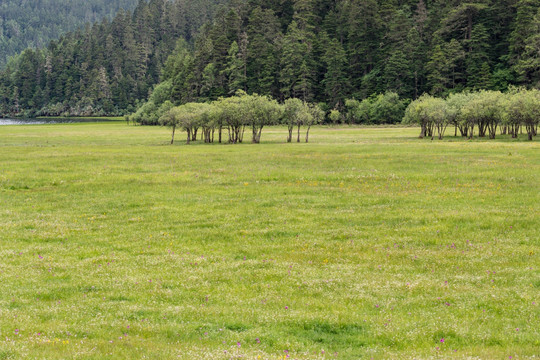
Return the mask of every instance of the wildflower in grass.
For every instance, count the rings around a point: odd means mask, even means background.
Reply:
[[[443,338],[441,338],[440,342],[443,343],[445,342],[445,339]]]
[[[241,347],[241,343],[239,342],[237,342],[238,349],[239,348]]]

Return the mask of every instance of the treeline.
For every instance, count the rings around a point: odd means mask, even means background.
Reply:
[[[92,24],[106,17],[112,19],[119,9],[131,11],[140,0],[42,0],[36,1],[2,0],[0,4],[0,69],[6,64],[9,57],[17,54],[27,48],[43,48],[53,39],[57,39],[60,35],[88,24]]]
[[[325,113],[318,105],[310,104],[295,98],[288,99],[282,104],[267,96],[249,95],[240,90],[233,96],[219,99],[210,103],[189,103],[178,106],[174,106],[170,101],[166,101],[154,114],[160,124],[172,128],[172,135],[171,144],[174,143],[176,129],[180,128],[187,132],[187,144],[196,140],[200,129],[201,138],[205,143],[224,142],[224,132],[228,138],[225,142],[235,144],[243,142],[246,128],[251,132],[251,143],[260,143],[263,127],[273,125],[286,125],[288,129],[287,142],[293,142],[293,132],[296,128],[296,141],[301,143],[301,130],[302,126],[306,127],[306,132],[302,136],[305,142],[309,142],[309,131],[313,125],[322,123],[325,117]],[[128,122],[141,123],[146,116],[145,111],[140,109],[135,115],[125,117]]]
[[[46,49],[28,49],[8,63],[5,69],[0,72],[0,115],[41,116],[121,115],[135,111],[139,106],[139,102],[146,99],[154,86],[159,81],[163,65],[174,49],[178,39],[183,38],[190,42],[202,24],[209,20],[219,0],[150,0],[140,1],[133,12],[120,11],[112,21],[106,20],[62,36],[59,40],[50,42]]]
[[[135,100],[146,98],[155,83],[160,80],[159,98],[177,105],[194,102],[209,102],[232,95],[238,90],[269,96],[281,102],[289,98],[320,104],[327,111],[346,111],[346,99],[364,100],[380,94],[395,93],[402,99],[415,99],[425,93],[441,97],[454,93],[484,89],[503,91],[511,85],[534,87],[540,84],[540,0],[334,0],[232,0],[218,10],[211,21],[207,21],[192,41],[185,26],[195,29],[209,18],[210,0],[167,2],[163,0],[151,0],[150,4],[140,3],[133,16],[123,15],[111,24],[104,23],[51,44],[46,52],[26,52],[0,76],[0,113],[30,112],[53,115],[57,113],[114,114],[128,113],[140,104]],[[132,33],[136,46],[126,45],[124,33]],[[175,44],[177,49],[161,67]],[[52,76],[51,86],[43,73]],[[188,41],[175,41],[184,36]],[[53,67],[47,67],[49,57]],[[34,86],[37,78],[40,86]]]
[[[429,95],[425,95],[414,101],[407,107],[403,123],[409,124],[418,124],[421,128],[420,138],[428,136],[433,139],[436,133],[439,139],[443,139],[448,126],[453,126],[455,130],[454,135],[459,131],[461,136],[471,138],[478,132],[478,137],[488,137],[495,140],[498,131],[503,135],[509,134],[515,139],[524,127],[530,141],[538,134],[538,126],[540,122],[540,90],[513,89],[505,94],[498,91],[484,91],[469,93],[462,93],[452,94],[446,99],[436,98]]]
[[[348,100],[349,110],[343,116],[337,109],[326,112],[317,104],[308,103],[297,98],[286,99],[282,104],[268,96],[250,95],[240,90],[234,96],[222,98],[208,103],[188,103],[177,106],[167,100],[156,110],[151,113],[157,123],[172,128],[171,145],[174,141],[177,129],[185,130],[187,144],[200,139],[206,143],[226,143],[235,144],[244,142],[244,134],[248,131],[251,143],[260,143],[263,127],[277,125],[287,126],[288,131],[287,142],[299,142],[303,139],[308,142],[311,127],[329,120],[335,123],[347,121],[354,124],[359,111],[363,113],[366,107],[372,107],[367,112],[380,117],[395,110],[396,102],[383,100],[378,106],[373,105],[382,100],[395,98],[396,94],[387,94],[378,96],[364,104]],[[409,104],[405,110],[395,114],[404,114],[400,122],[409,125],[419,125],[421,129],[420,139],[428,136],[433,139],[436,134],[442,140],[449,125],[455,127],[454,136],[458,136],[458,129],[461,136],[471,139],[478,130],[478,137],[488,137],[495,140],[498,129],[501,135],[511,135],[514,139],[525,129],[529,140],[538,135],[538,128],[540,121],[540,90],[527,90],[523,88],[512,88],[508,93],[484,90],[477,92],[451,94],[446,99],[434,97],[426,94]],[[140,124],[149,117],[148,108],[143,107],[136,113],[126,117],[127,123]],[[305,127],[305,134],[300,130]]]
[[[366,0],[358,1],[291,0],[273,1],[251,0],[243,4],[234,4],[219,13],[212,22],[204,26],[193,48],[185,43],[180,43],[164,70],[162,92],[167,89],[167,98],[175,104],[210,101],[233,94],[237,89],[270,96],[281,101],[290,98],[299,98],[306,102],[323,103],[326,109],[345,110],[347,98],[360,100],[391,91],[406,99],[414,99],[425,93],[440,96],[479,89],[506,90],[511,83],[535,87],[540,80],[537,55],[540,21],[538,0],[515,0],[423,1]]]

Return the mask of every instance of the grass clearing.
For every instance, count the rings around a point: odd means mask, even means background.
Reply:
[[[285,144],[286,128],[266,128],[260,145],[183,145],[181,132],[176,146],[169,146],[169,129],[112,123],[0,127],[0,359],[99,359],[103,358],[268,359],[450,358],[525,359],[540,355],[540,142],[508,139],[468,141],[450,137],[442,141],[418,140],[416,128],[314,128],[309,144]]]

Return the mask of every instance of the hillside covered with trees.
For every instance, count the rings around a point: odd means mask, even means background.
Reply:
[[[140,1],[133,12],[120,11],[111,21],[107,20],[67,34],[52,42],[44,49],[28,49],[12,60],[0,74],[0,115],[7,114],[23,116],[48,115],[93,115],[120,114],[134,110],[140,99],[145,99],[155,83],[159,81],[162,65],[174,49],[179,38],[191,41],[199,28],[210,19],[218,0],[150,0]]]
[[[0,75],[0,113],[9,114],[25,112],[36,114],[123,114],[131,111],[146,97],[157,82],[162,82],[154,91],[146,107],[150,112],[166,101],[176,104],[211,101],[234,94],[237,90],[269,96],[282,102],[289,98],[299,98],[305,101],[320,104],[323,109],[345,109],[347,99],[363,100],[387,93],[397,94],[401,99],[415,99],[425,93],[442,96],[463,91],[484,89],[505,91],[509,85],[537,86],[540,82],[539,60],[540,40],[540,0],[429,0],[357,0],[311,0],[233,1],[226,7],[222,6],[210,22],[209,8],[200,2],[197,11],[183,10],[191,1],[169,3],[152,0],[149,5],[142,3],[132,16],[121,14],[112,23],[106,22],[51,43],[46,51],[27,51]],[[205,23],[194,38],[195,28]]]
[[[56,39],[62,34],[76,29],[85,25],[94,23],[106,17],[112,19],[119,9],[131,10],[136,6],[139,0],[72,0],[68,1],[56,0],[23,1],[17,0],[3,0],[0,4],[0,67],[4,66],[8,58],[19,53],[28,47],[39,48],[46,46],[51,39]]]

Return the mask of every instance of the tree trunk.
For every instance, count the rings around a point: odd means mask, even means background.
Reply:
[[[287,142],[290,143],[292,142],[292,135],[293,127],[289,126],[288,129],[288,133],[289,133],[288,135]]]
[[[255,126],[257,125],[252,125],[252,143],[255,144],[259,143],[260,139],[260,134],[262,130],[262,125],[260,129]]]
[[[176,126],[173,126],[172,129],[172,134],[171,145],[175,144],[174,143],[175,131]]]
[[[297,143],[300,143],[300,131],[301,125],[298,125],[297,136]]]
[[[204,141],[205,143],[209,143],[211,142],[210,133],[210,128],[203,128],[203,133]]]
[[[305,141],[307,144],[309,141],[309,134],[311,126],[308,126],[308,128],[306,132],[306,136]]]
[[[490,139],[494,139],[496,138],[496,134],[498,125],[496,122],[492,122],[489,127],[490,137]]]
[[[239,143],[242,143],[243,141],[243,139],[245,131],[245,125],[244,125],[240,127],[239,128],[239,132],[238,137],[237,139]]]
[[[191,136],[191,131],[189,128],[187,131],[187,144],[190,144]]]
[[[478,123],[479,133],[479,137],[485,137],[486,133],[486,129],[487,125],[484,121],[479,121]]]
[[[447,125],[443,124],[439,124],[438,126],[437,124],[437,128],[439,136],[439,140],[442,140],[444,136],[446,129]]]

